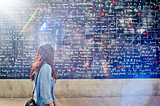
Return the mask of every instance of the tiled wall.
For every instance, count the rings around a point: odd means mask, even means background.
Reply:
[[[103,97],[122,96],[141,96],[156,95],[160,95],[160,80],[158,79],[60,79],[56,81],[55,92],[56,97]],[[33,86],[33,82],[32,82],[28,79],[0,79],[0,97],[31,97]]]

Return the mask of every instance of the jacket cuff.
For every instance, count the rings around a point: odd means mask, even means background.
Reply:
[[[43,103],[46,104],[44,105],[49,104],[53,102],[52,98],[50,98],[46,100],[43,100]]]

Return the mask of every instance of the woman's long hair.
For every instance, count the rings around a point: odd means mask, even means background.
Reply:
[[[31,69],[30,76],[32,82],[34,79],[34,74],[39,70],[45,60],[51,67],[52,71],[51,75],[52,74],[53,75],[51,76],[57,80],[57,75],[58,75],[54,69],[53,65],[54,61],[54,51],[51,45],[47,44],[43,45],[40,45],[38,48],[37,55],[35,61],[35,62],[32,67]]]

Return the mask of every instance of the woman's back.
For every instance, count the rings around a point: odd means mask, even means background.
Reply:
[[[34,86],[35,84],[36,83],[36,86],[34,94],[35,103],[36,102],[38,106],[45,106],[46,104],[50,104],[52,102],[56,105],[55,97],[54,92],[55,80],[52,76],[51,74],[52,70],[51,72],[51,66],[45,62],[44,62],[40,69],[41,70],[39,70],[35,73]],[[37,73],[38,75],[38,80],[37,77]],[[36,80],[37,78],[37,84],[36,81]],[[39,71],[39,75],[38,73]]]

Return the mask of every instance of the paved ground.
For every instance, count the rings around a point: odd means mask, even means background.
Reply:
[[[97,98],[56,98],[57,106],[160,106],[160,96],[149,96],[151,97],[147,96],[139,96],[135,97],[113,97]],[[27,100],[31,99],[29,98],[0,98],[0,106],[24,106]]]

